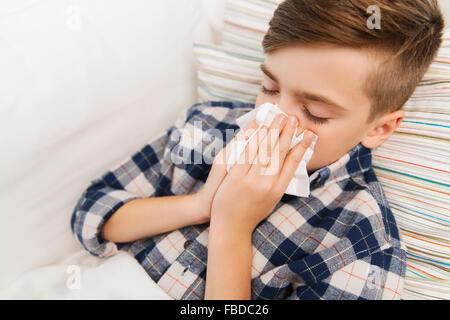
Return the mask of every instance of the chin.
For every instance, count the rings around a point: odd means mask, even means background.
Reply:
[[[310,175],[322,167],[312,166],[311,167],[308,163],[307,168],[308,175]]]
[[[314,154],[313,156],[307,165],[307,171],[309,175],[322,168],[334,162],[334,161],[329,162],[323,161],[314,161],[317,159],[314,159]]]

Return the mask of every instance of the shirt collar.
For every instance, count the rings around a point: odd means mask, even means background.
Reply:
[[[309,178],[310,184],[310,189],[322,186],[329,181],[339,181],[364,172],[370,169],[372,162],[371,157],[372,159],[371,149],[364,147],[360,142],[357,145],[339,159],[327,166],[321,168],[312,173]]]

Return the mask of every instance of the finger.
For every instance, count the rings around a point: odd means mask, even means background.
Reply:
[[[248,159],[249,155],[248,148],[248,144],[247,141],[251,139],[256,133],[256,132],[260,126],[256,121],[257,120],[253,120],[244,128],[240,131],[239,131],[234,140],[236,140],[234,142],[238,143],[242,146],[246,144],[247,144],[247,145],[240,155],[236,162],[237,163],[243,164],[247,162],[249,162],[245,160]]]
[[[311,144],[318,137],[314,133],[309,130],[305,132],[303,140],[299,143],[292,149],[291,149],[286,158],[282,166],[282,169],[280,173],[279,180],[278,178],[280,188],[286,189],[294,174],[302,160],[305,152]]]
[[[260,146],[258,154],[258,161],[261,166],[269,166],[274,150],[274,148],[278,142],[281,133],[286,124],[287,120],[286,116],[282,114],[278,114],[273,120],[269,129],[268,135],[267,135],[265,140],[263,140]]]
[[[265,139],[267,132],[267,127],[262,126],[260,131],[258,132],[256,137],[254,137],[250,140],[234,166],[230,173],[234,175],[246,175],[256,160],[257,155],[258,151],[259,141]]]
[[[222,182],[225,177],[226,177],[227,173],[226,167],[226,163],[222,162],[219,157],[223,155],[218,154],[214,161],[209,173],[206,181],[205,184],[219,186]]]
[[[297,122],[297,118],[294,116],[289,116],[289,118],[286,118],[286,122],[283,128],[282,127],[281,135],[278,134],[274,142],[277,144],[271,145],[269,154],[270,156],[268,162],[261,166],[260,170],[260,174],[267,175],[276,175],[278,176],[286,154],[289,150],[290,142],[294,133]],[[268,134],[271,136],[273,134]]]
[[[226,159],[228,159],[227,154],[227,147],[229,152],[230,148],[231,149],[230,145],[232,145],[231,141],[226,148],[222,148],[218,153],[214,159],[213,164],[207,178],[206,184],[208,185],[208,188],[215,191],[225,178],[227,174],[227,163]],[[251,135],[256,129],[257,125],[256,121],[251,122],[249,124],[234,137],[233,140],[237,140],[242,141],[246,139],[246,136]],[[249,156],[247,150],[247,158]],[[239,137],[239,133],[241,133]]]
[[[250,142],[252,148],[255,148],[254,151],[257,151],[251,154],[250,162],[252,165],[250,169],[249,167],[249,171],[254,169],[253,168],[259,165],[260,161],[260,157],[259,155],[262,148],[266,148],[267,149],[266,145],[268,140],[269,128],[262,126],[261,130],[257,137],[251,141]]]
[[[216,156],[213,163],[217,165],[222,165],[226,166],[230,158],[233,148],[235,148],[234,143],[237,141],[244,141],[248,139],[254,132],[258,127],[257,121],[253,120],[245,127],[240,130],[227,144]]]
[[[259,126],[259,124],[255,121],[257,120],[253,120],[237,133],[235,137],[236,140],[248,140],[249,138]]]
[[[255,153],[257,150],[257,144],[255,144],[256,139],[255,141],[250,141],[247,145],[242,153],[237,160],[235,166],[238,164],[242,165],[238,169],[234,170],[237,174],[242,174],[247,172],[254,158]],[[235,142],[244,144],[245,141],[250,140],[254,140],[253,138],[258,128],[263,127],[258,124],[255,119],[249,123],[246,127],[239,131],[235,138]],[[231,152],[231,150],[228,151]]]
[[[260,174],[262,169],[263,168],[269,165],[272,155],[274,151],[274,147],[277,143],[280,133],[285,125],[287,121],[287,117],[282,114],[278,114],[273,120],[269,128],[265,138],[261,139],[259,143],[257,158],[252,162],[253,164],[249,171],[249,174]]]
[[[280,138],[278,142],[278,155],[279,153],[278,162],[279,164],[283,164],[288,153],[291,145],[292,140],[294,136],[295,131],[297,130],[297,134],[298,133],[300,129],[297,125],[298,121],[296,117],[294,116],[289,116],[288,122],[286,126],[284,128],[281,134]]]

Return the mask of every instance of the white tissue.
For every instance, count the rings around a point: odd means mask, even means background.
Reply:
[[[232,143],[227,165],[227,171],[230,171],[231,167],[235,164],[249,142],[263,126],[269,127],[276,115],[281,113],[288,117],[278,106],[270,103],[265,103],[240,117],[236,121],[240,128],[244,129],[249,123],[255,119],[259,126],[257,130],[245,141],[233,141]],[[316,141],[313,141],[305,153],[296,171],[285,192],[287,194],[302,197],[308,197],[310,193],[309,184],[309,176],[307,172],[306,166],[313,154]],[[296,130],[292,139],[290,149],[294,147],[303,139],[304,131],[296,138],[297,130]]]

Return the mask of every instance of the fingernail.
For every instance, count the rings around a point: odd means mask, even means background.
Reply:
[[[289,123],[290,125],[295,127],[297,123],[297,121],[296,117],[292,116],[290,116],[289,119]]]
[[[318,138],[319,137],[312,132],[311,131],[307,131],[305,134],[304,138],[305,140],[308,144],[314,142],[312,141],[316,141]]]

